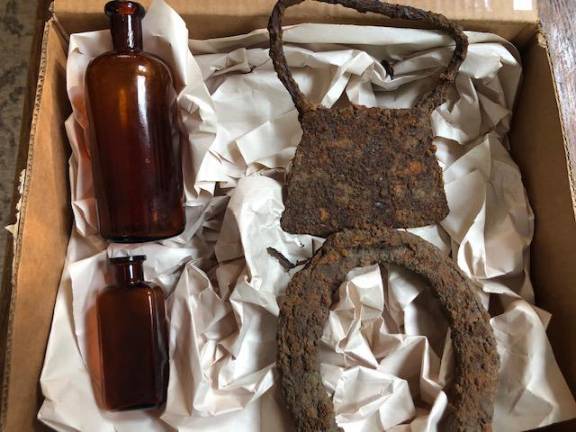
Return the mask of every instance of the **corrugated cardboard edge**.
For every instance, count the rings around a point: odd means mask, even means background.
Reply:
[[[539,45],[544,48],[547,56],[550,69],[554,79],[552,80],[555,97],[558,108],[563,140],[564,148],[566,155],[566,161],[573,208],[576,221],[576,155],[572,153],[568,140],[567,130],[568,131],[566,122],[557,82],[555,78],[555,73],[554,60],[552,57],[548,48],[548,40],[546,34],[543,30],[541,23],[539,23],[538,40]]]
[[[193,0],[165,0],[178,12],[188,25],[189,34],[191,39],[203,39],[235,35],[249,32],[257,28],[265,28],[276,0],[249,0],[219,1]],[[513,41],[526,24],[536,25],[538,21],[538,13],[535,7],[536,0],[532,0],[529,9],[520,10],[514,6],[515,0],[501,0],[488,2],[484,5],[479,5],[477,0],[392,0],[392,4],[396,2],[434,11],[462,24],[469,30],[491,31]],[[321,4],[307,1],[287,11],[285,22],[289,24],[296,24],[310,21],[328,23],[379,25],[393,24],[398,26],[427,27],[419,23],[388,19],[372,13],[360,14],[355,10],[329,4]],[[68,33],[108,28],[107,19],[102,12],[106,0],[55,0],[55,13]],[[496,23],[500,29],[488,29],[483,25],[486,20]],[[149,7],[152,0],[139,0],[145,7]],[[206,26],[194,24],[208,20],[211,24]]]
[[[518,0],[502,0],[487,2],[481,2],[473,0],[396,0],[387,2],[412,6],[442,14],[451,19],[460,20],[468,18],[479,20],[486,20],[486,19],[511,22],[524,21],[536,22],[538,18],[538,12],[536,6],[537,0],[530,0],[529,8],[519,8],[516,4]],[[268,17],[276,0],[237,0],[233,2],[192,0],[164,0],[182,15],[190,15],[199,16],[205,14],[212,16],[241,16],[246,10],[250,10],[250,15],[255,16],[262,14]],[[60,16],[75,14],[99,16],[104,20],[103,7],[107,0],[55,0],[55,13]],[[354,10],[335,9],[334,5],[316,4],[310,0],[299,6],[304,13],[314,10],[320,10],[324,13],[334,13],[340,16],[358,14]],[[141,4],[147,8],[151,5],[152,0],[140,0]]]
[[[40,99],[42,92],[46,70],[48,30],[53,19],[49,19],[44,25],[40,52],[40,56],[34,101],[30,108],[32,112],[32,119],[30,125],[22,125],[22,135],[28,128],[29,132],[27,141],[21,142],[27,144],[24,181],[14,198],[15,203],[13,213],[18,206],[20,216],[16,222],[15,236],[8,240],[7,245],[8,252],[6,261],[5,274],[0,300],[0,316],[4,317],[0,325],[0,375],[1,381],[0,404],[0,431],[4,431],[7,412],[8,393],[10,372],[10,363],[12,328],[13,313],[17,292],[15,279],[20,261],[22,237],[21,225],[23,225],[30,179],[31,168],[33,163],[33,152],[39,111]],[[19,168],[18,173],[22,172]]]

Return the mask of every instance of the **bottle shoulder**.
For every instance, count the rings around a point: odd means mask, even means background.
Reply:
[[[98,56],[91,60],[87,68],[86,75],[88,78],[92,75],[98,75],[107,70],[112,72],[119,68],[127,71],[131,70],[140,75],[145,75],[149,74],[160,75],[167,79],[172,80],[172,74],[170,69],[164,61],[158,57],[150,53],[142,51],[138,52],[121,52],[109,51]]]
[[[148,282],[140,282],[124,286],[120,285],[115,285],[109,286],[99,295],[100,301],[106,301],[112,298],[123,297],[131,297],[154,296],[162,289]]]

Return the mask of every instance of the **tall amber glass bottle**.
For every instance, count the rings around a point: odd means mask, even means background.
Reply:
[[[103,399],[107,409],[114,410],[126,410],[161,406],[165,402],[169,375],[167,330],[164,297],[161,289],[144,281],[142,264],[146,256],[134,256],[130,257],[109,259],[115,269],[116,283],[101,294],[97,301],[98,327],[101,363],[102,367]]]
[[[91,153],[100,232],[103,237],[115,242],[142,242],[175,236],[184,230],[185,219],[184,213],[180,142],[175,117],[176,112],[175,101],[176,96],[170,70],[162,60],[143,51],[141,20],[144,15],[144,7],[133,1],[111,1],[104,8],[110,19],[113,44],[113,50],[94,59],[87,68],[85,81],[91,140]]]

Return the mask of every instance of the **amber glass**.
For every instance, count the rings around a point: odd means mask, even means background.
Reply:
[[[160,288],[144,281],[142,266],[145,256],[110,259],[114,268],[116,283],[99,295],[97,302],[99,345],[101,362],[103,401],[108,410],[126,410],[161,406],[165,402],[169,372],[166,317],[163,292]]]
[[[114,50],[94,58],[87,68],[85,81],[90,130],[91,153],[100,232],[103,237],[114,242],[142,242],[175,236],[184,230],[185,220],[183,202],[180,138],[176,122],[176,97],[170,70],[160,59],[143,51],[141,24],[145,9],[137,3],[133,2],[112,1],[106,5],[105,10],[110,19]]]

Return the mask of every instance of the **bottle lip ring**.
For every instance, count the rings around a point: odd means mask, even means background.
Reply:
[[[146,260],[146,255],[135,255],[131,256],[119,257],[108,258],[109,262],[113,264],[123,264],[137,262],[142,262]]]
[[[112,16],[116,15],[125,16],[130,16],[143,17],[145,14],[145,9],[140,3],[133,1],[126,1],[114,0],[110,1],[105,5],[104,10],[107,16]]]

